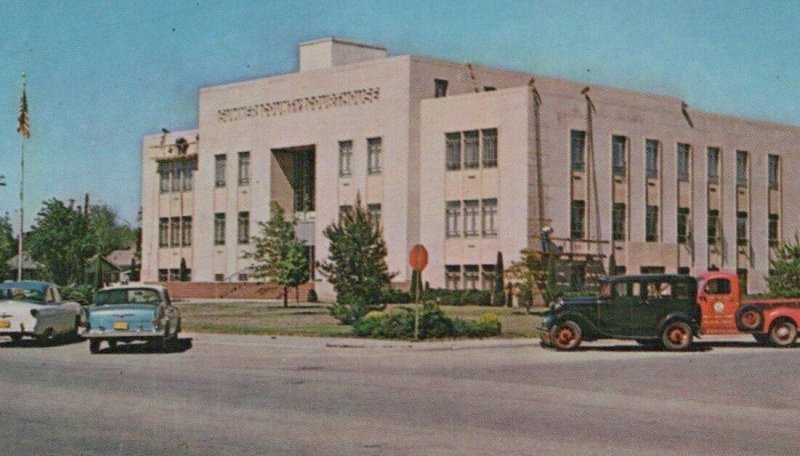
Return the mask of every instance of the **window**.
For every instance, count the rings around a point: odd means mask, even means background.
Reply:
[[[469,169],[479,168],[479,133],[476,129],[472,131],[466,131],[463,133],[464,141],[464,168]]]
[[[225,213],[215,213],[214,220],[214,245],[225,245]]]
[[[226,155],[215,155],[215,187],[224,187],[226,184],[225,176],[226,162]]]
[[[170,183],[171,167],[171,163],[161,162],[158,165],[159,180],[160,184],[159,187],[161,193],[166,193],[170,191]]]
[[[689,181],[690,171],[690,145],[682,143],[678,143],[677,148],[677,160],[678,168],[677,172],[679,181]]]
[[[170,171],[172,175],[171,178],[171,192],[179,192],[181,189],[181,183],[183,175],[183,169],[181,163],[177,162],[173,162],[169,164]]]
[[[239,157],[238,175],[239,185],[241,186],[249,184],[250,178],[249,168],[250,156],[250,152],[239,152]]]
[[[719,229],[719,211],[714,209],[708,211],[708,225],[707,229],[708,235],[708,244],[712,245],[716,244],[721,233]]]
[[[214,274],[214,280],[218,282],[220,282],[224,281],[224,274],[218,273],[216,274]]]
[[[161,282],[165,282],[169,280],[169,270],[167,269],[159,269],[158,272],[158,280]]]
[[[626,232],[625,228],[626,220],[626,205],[623,203],[614,203],[612,215],[612,231],[613,239],[617,241],[624,241],[626,238]]]
[[[571,169],[574,171],[583,171],[585,167],[585,143],[586,135],[585,131],[575,130],[571,130],[570,135],[571,165]]]
[[[688,267],[678,267],[677,272],[680,275],[689,275],[690,273],[690,268]]]
[[[339,222],[340,224],[344,220],[345,216],[350,215],[353,213],[353,207],[350,205],[343,205],[339,206]]]
[[[768,219],[768,242],[770,247],[776,247],[779,243],[779,214],[769,214]]]
[[[712,295],[726,295],[731,293],[731,284],[728,279],[720,278],[712,279],[707,282],[705,286],[705,293]]]
[[[464,203],[464,233],[465,237],[475,237],[479,235],[478,224],[479,202],[478,200],[466,200]]]
[[[368,174],[376,174],[380,173],[382,169],[381,166],[382,138],[370,138],[367,140],[368,152]]]
[[[169,218],[159,218],[159,247],[167,247],[169,244]]]
[[[481,270],[481,289],[486,290],[493,290],[497,276],[496,269],[496,265],[482,265]]]
[[[446,237],[450,238],[453,237],[460,237],[459,219],[461,211],[461,201],[448,201],[446,204]]]
[[[458,265],[445,265],[446,281],[446,288],[456,290],[454,289],[459,289],[461,276],[461,267]]]
[[[478,285],[479,275],[479,265],[464,265],[464,288],[472,290],[477,289]]]
[[[486,92],[496,91],[497,90],[496,87],[492,86],[484,86],[483,89]]]
[[[245,244],[249,243],[249,212],[245,211],[238,213],[238,244]]]
[[[689,221],[690,209],[687,207],[678,207],[677,224],[677,241],[682,244],[687,242],[689,235],[689,227],[688,225]]]
[[[434,98],[447,97],[448,81],[443,79],[434,79]]]
[[[352,151],[353,141],[339,141],[339,175],[343,177],[351,176],[352,172],[351,164],[352,158]]]
[[[627,138],[623,136],[612,136],[612,156],[613,176],[625,176],[626,172],[626,144]]]
[[[621,281],[614,285],[615,291],[616,296],[621,297],[640,297],[641,293],[640,288],[640,283],[638,282]]]
[[[658,140],[652,140],[648,139],[646,142],[646,178],[658,178],[659,168],[658,158],[659,142]]]
[[[191,246],[192,240],[192,216],[184,216],[182,220],[181,233],[181,242],[183,246]]]
[[[779,156],[775,155],[768,155],[768,188],[771,190],[777,190],[779,187]]]
[[[181,221],[180,217],[172,217],[170,221],[170,246],[175,247],[180,245],[180,221]]]
[[[182,163],[183,168],[183,172],[182,191],[191,191],[193,187],[193,180],[194,160],[184,160]]]
[[[482,235],[488,237],[492,237],[497,235],[496,225],[497,205],[497,198],[491,198],[482,200],[482,211],[481,215],[482,223]]]
[[[707,164],[708,168],[707,172],[708,182],[710,184],[717,184],[719,181],[719,164],[720,152],[719,148],[713,147],[709,147],[707,150]]]
[[[748,181],[748,168],[748,151],[736,151],[736,161],[737,167],[736,171],[737,181],[737,187],[747,187]]]
[[[370,218],[376,222],[380,222],[381,218],[381,204],[379,203],[374,203],[373,204],[369,204],[368,203],[367,208]]]
[[[448,133],[445,135],[446,141],[446,170],[457,170],[461,168],[461,135],[458,131],[454,133]]]
[[[665,267],[663,266],[641,266],[640,269],[640,273],[643,274],[661,274],[665,273]]]
[[[570,237],[573,239],[582,239],[585,234],[585,202],[581,200],[573,200],[571,203]]]
[[[646,233],[645,240],[648,242],[658,242],[658,216],[659,208],[658,206],[648,205],[646,208]]]
[[[237,280],[241,282],[245,282],[248,281],[249,277],[248,274],[244,273],[242,274],[238,274]]]
[[[497,167],[497,143],[498,139],[497,134],[497,129],[485,129],[481,131],[482,137],[482,164],[483,168],[492,168]]]
[[[747,223],[748,213],[743,211],[739,211],[741,212],[737,212],[737,223],[736,227],[737,245],[742,246],[747,246],[748,242]]]

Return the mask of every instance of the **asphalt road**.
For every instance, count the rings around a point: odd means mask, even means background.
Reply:
[[[800,382],[797,377],[800,348],[782,350],[757,346],[745,337],[701,342],[696,350],[685,354],[649,351],[627,343],[588,344],[581,352],[560,353],[543,349],[531,340],[504,340],[415,344],[359,340],[207,335],[186,336],[168,353],[152,353],[143,346],[124,346],[114,352],[91,355],[85,342],[43,348],[0,343],[0,450],[1,454],[130,455],[420,455],[551,454],[631,455],[698,454],[709,455],[796,454],[800,449]]]

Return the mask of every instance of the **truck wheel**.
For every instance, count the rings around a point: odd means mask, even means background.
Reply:
[[[578,347],[581,343],[582,333],[580,326],[573,321],[567,320],[557,324],[551,329],[550,334],[552,342],[556,349],[561,350],[572,350]]]
[[[776,347],[789,347],[794,343],[797,337],[797,326],[790,320],[784,319],[778,321],[771,326],[769,334],[770,340]]]
[[[760,344],[764,345],[768,345],[770,342],[770,338],[769,334],[755,333],[754,332],[753,336],[756,341]]]
[[[746,306],[740,310],[737,320],[740,329],[747,331],[759,330],[763,323],[763,312],[759,307],[750,305],[752,306]]]
[[[691,346],[693,339],[693,335],[691,329],[688,324],[682,321],[673,321],[666,324],[662,333],[661,341],[663,345],[667,350],[674,351],[684,350]]]
[[[99,352],[100,348],[101,340],[97,339],[90,339],[89,341],[89,345],[90,353],[95,354]]]

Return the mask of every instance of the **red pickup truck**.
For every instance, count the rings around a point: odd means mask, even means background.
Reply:
[[[709,271],[699,274],[697,302],[701,311],[701,332],[706,335],[721,334],[734,334],[738,332],[751,333],[759,343],[783,347],[791,346],[795,342],[800,321],[800,298],[790,299],[762,299],[742,301],[740,284],[737,274],[729,271]]]

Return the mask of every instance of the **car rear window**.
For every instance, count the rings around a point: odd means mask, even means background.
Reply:
[[[20,300],[39,303],[44,301],[44,295],[41,290],[37,289],[22,288],[18,288],[6,288],[0,289],[0,300]]]
[[[150,303],[155,304],[159,302],[159,296],[157,290],[147,289],[118,289],[114,290],[104,290],[97,293],[95,297],[95,305],[107,305],[133,303]]]

